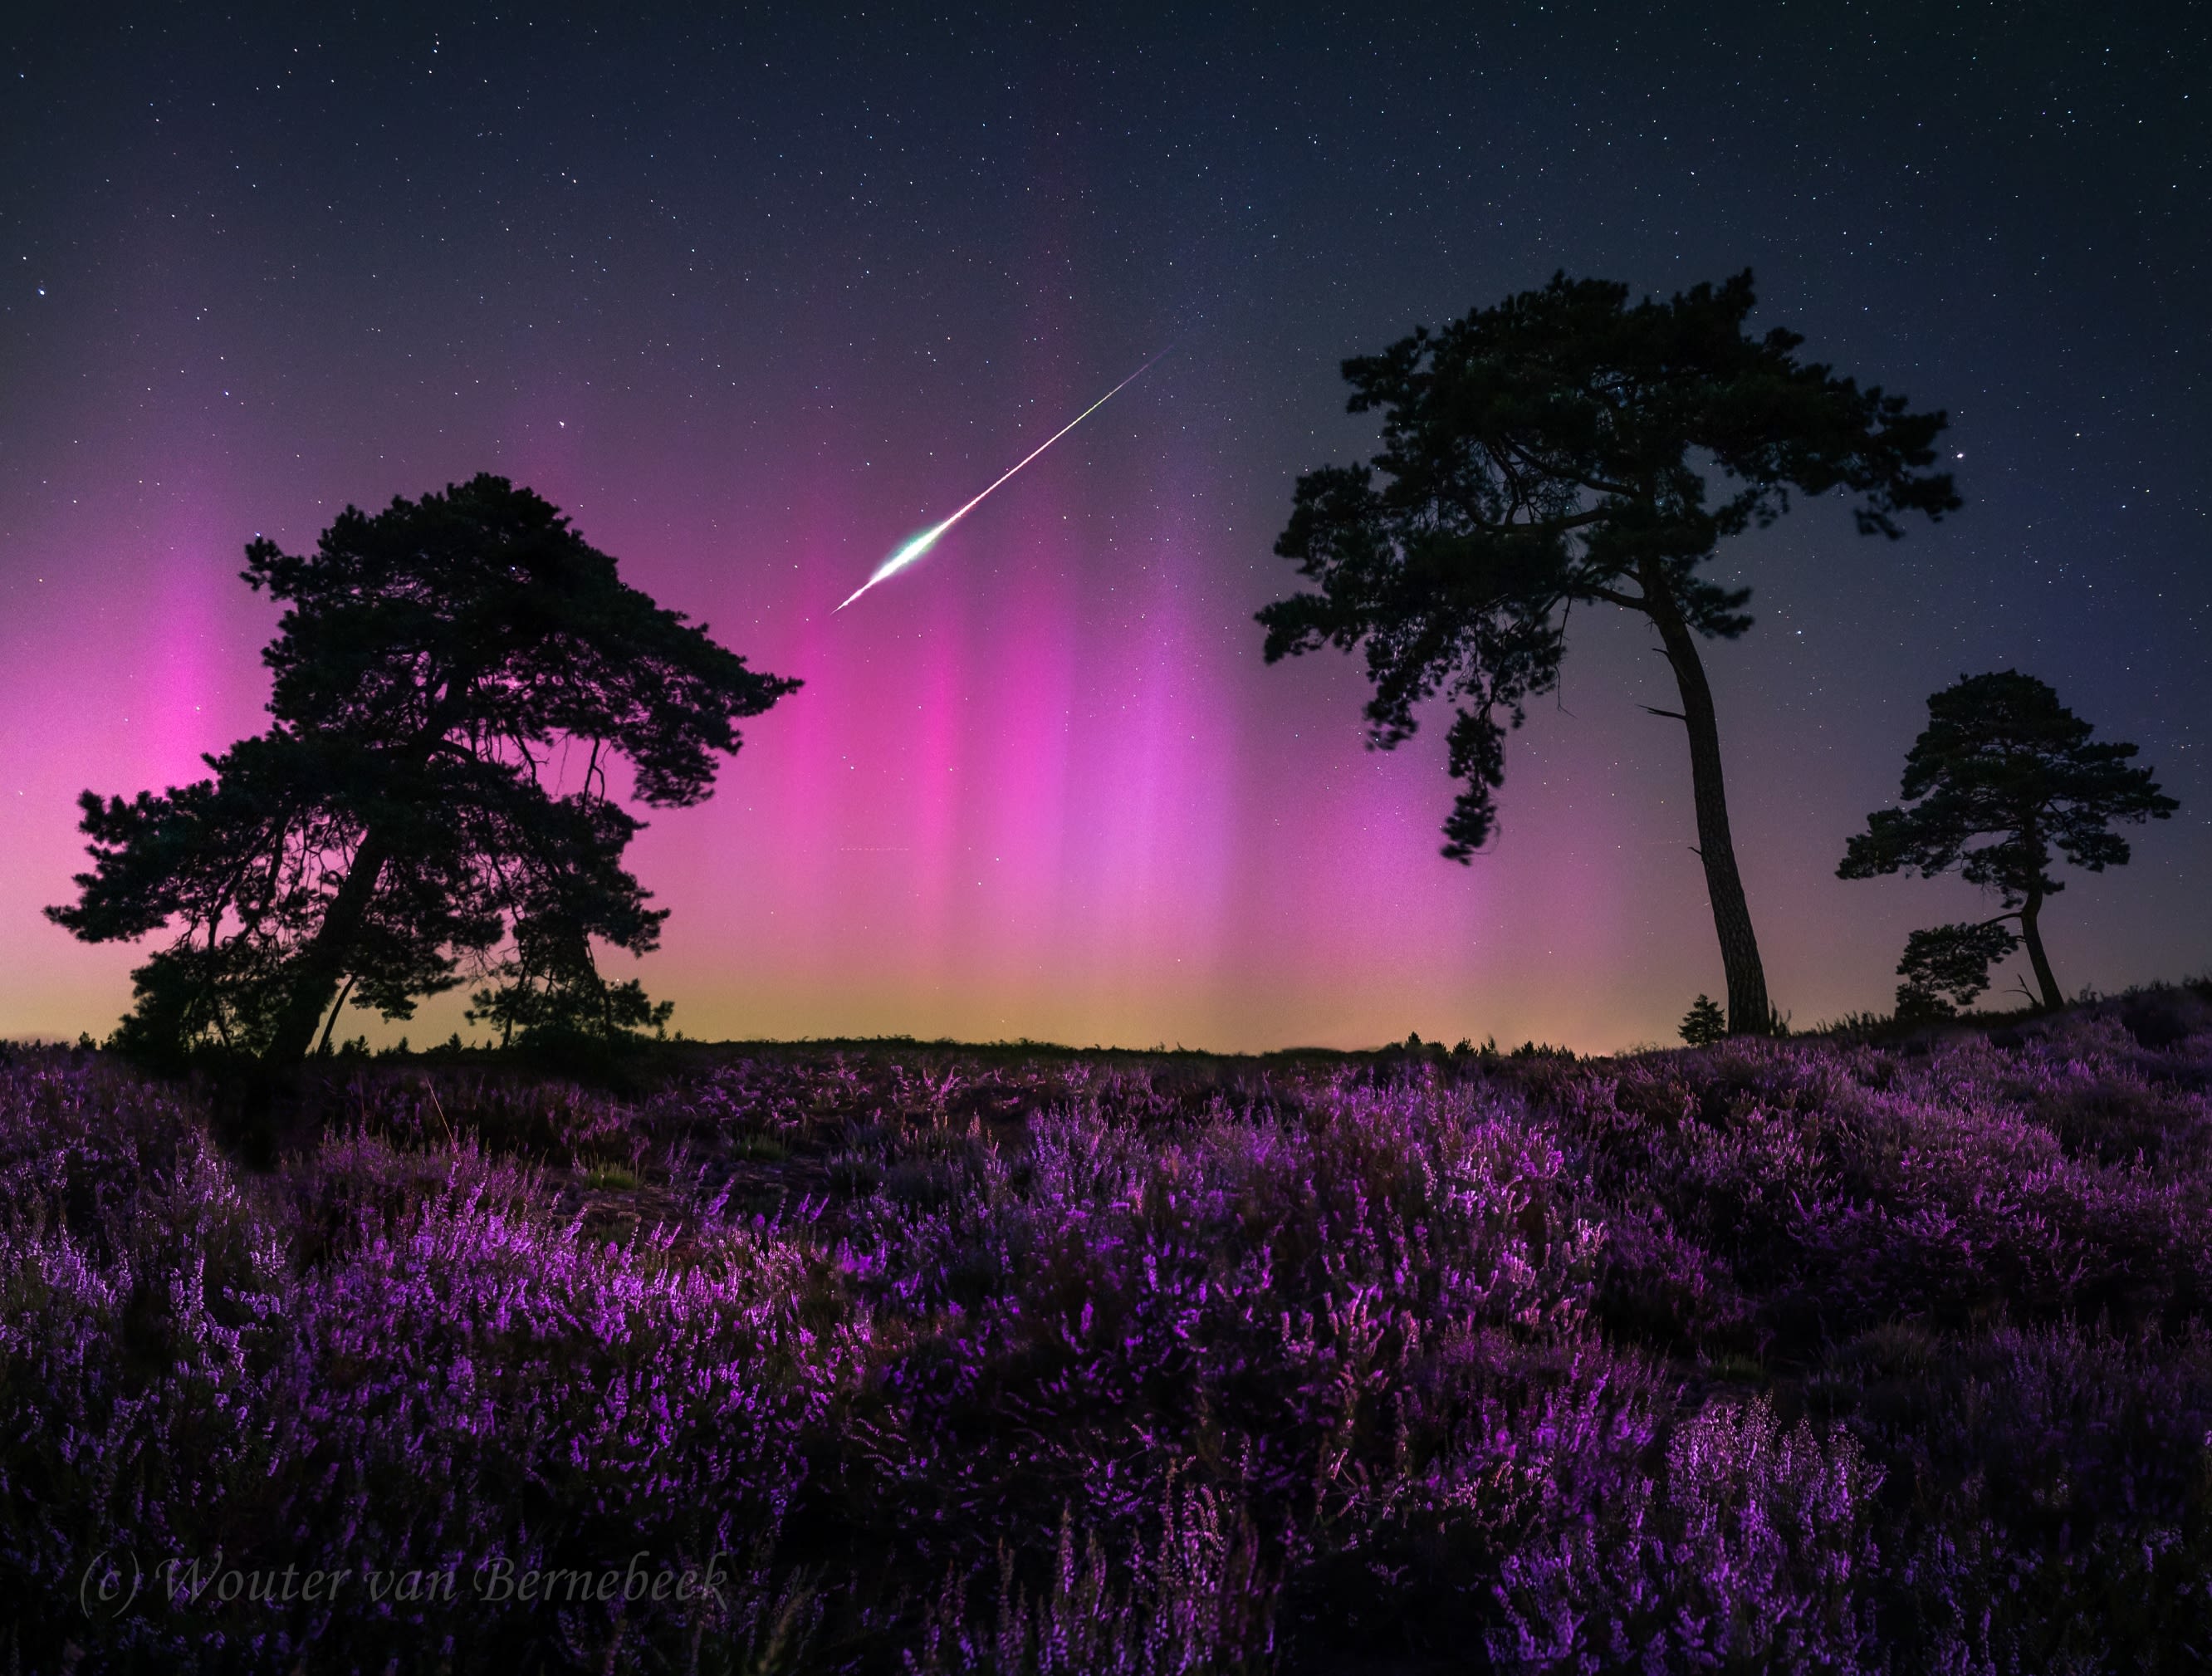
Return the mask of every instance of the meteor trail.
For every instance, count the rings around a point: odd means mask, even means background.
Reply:
[[[863,585],[834,609],[842,611],[873,587],[918,560],[949,530],[988,496],[1146,371],[1169,351],[1162,350],[1037,447],[947,518],[908,539],[882,563]]]

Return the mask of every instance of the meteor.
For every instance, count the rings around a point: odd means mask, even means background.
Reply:
[[[882,563],[862,586],[835,608],[842,611],[878,584],[921,558],[947,531],[1005,483],[1146,371],[1168,352],[1164,349],[1101,397],[945,520],[910,538]]]

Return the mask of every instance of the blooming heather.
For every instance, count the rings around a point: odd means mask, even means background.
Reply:
[[[1333,1670],[1355,1653],[1401,1670],[2185,1671],[2212,1657],[2212,1007],[2167,990],[2014,1029],[1892,1044],[1740,1042],[1606,1061],[1418,1055],[1249,1061],[916,1049],[699,1054],[638,1098],[483,1069],[370,1066],[319,1088],[322,1141],[270,1173],[232,1163],[197,1097],[81,1055],[26,1051],[0,1070],[0,1624],[23,1669],[655,1669],[1135,1673]]]

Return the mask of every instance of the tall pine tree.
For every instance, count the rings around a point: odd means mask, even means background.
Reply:
[[[1344,364],[1353,412],[1380,411],[1383,448],[1369,464],[1326,466],[1302,476],[1278,551],[1317,586],[1261,610],[1267,661],[1329,646],[1364,651],[1374,695],[1365,708],[1372,744],[1389,749],[1413,735],[1421,704],[1442,698],[1456,710],[1448,734],[1449,772],[1462,784],[1445,827],[1444,856],[1464,863],[1493,832],[1506,727],[1520,725],[1526,702],[1557,685],[1571,608],[1597,604],[1634,613],[1653,628],[1676,681],[1687,740],[1700,856],[1723,962],[1730,1030],[1765,1033],[1775,1019],[1730,830],[1717,722],[1698,642],[1743,634],[1748,590],[1726,588],[1702,573],[1723,540],[1775,520],[1796,492],[1851,491],[1859,531],[1897,537],[1904,513],[1937,517],[1959,505],[1948,474],[1928,472],[1945,417],[1796,357],[1802,338],[1783,328],[1747,332],[1754,297],[1750,273],[1636,304],[1623,284],[1565,278]]]

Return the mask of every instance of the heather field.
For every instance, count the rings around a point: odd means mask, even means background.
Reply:
[[[0,1658],[25,1671],[1620,1671],[2186,1672],[2212,1657],[2212,999],[2172,989],[2081,1007],[2061,1017],[1873,1044],[1806,1038],[1600,1059],[1430,1051],[1243,1059],[913,1046],[672,1050],[617,1094],[479,1060],[319,1062],[291,1146],[270,1168],[238,1162],[217,1094],[142,1078],[99,1055],[20,1051],[0,1075]]]

